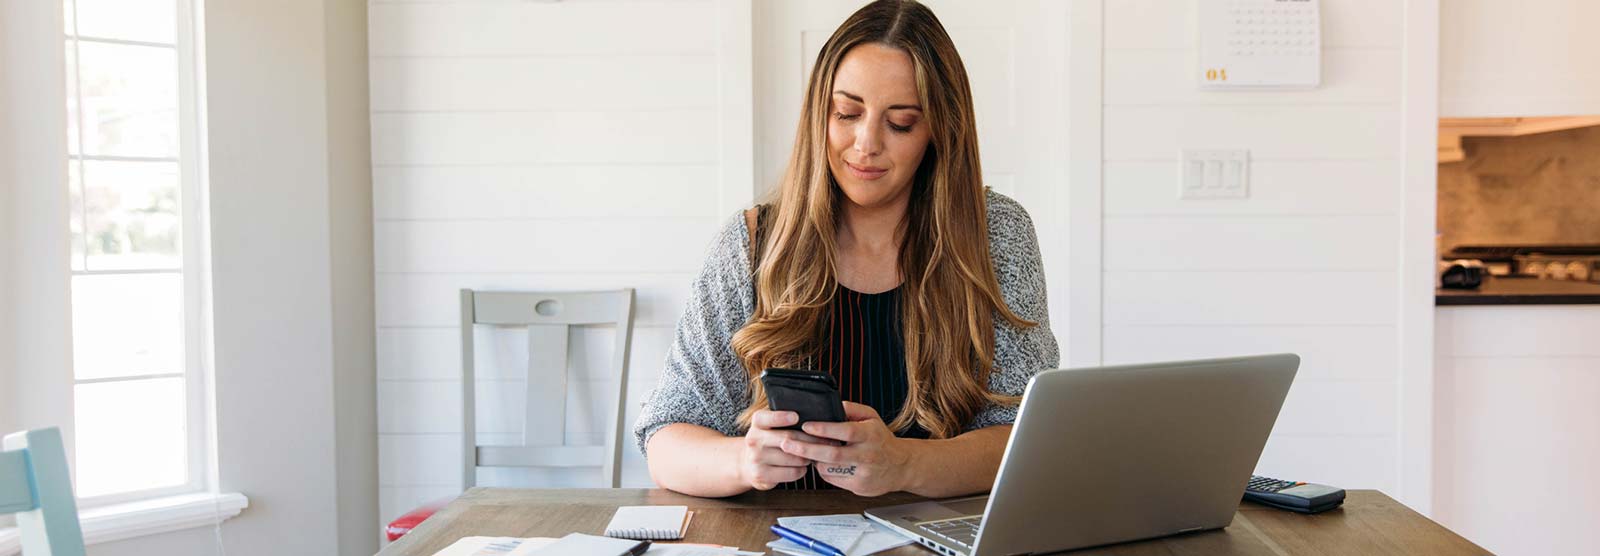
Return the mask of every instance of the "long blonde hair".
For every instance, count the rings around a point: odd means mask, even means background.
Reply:
[[[767,367],[799,367],[818,353],[827,317],[825,311],[836,292],[835,232],[841,191],[831,175],[827,157],[827,128],[834,74],[847,51],[860,44],[875,43],[905,50],[913,61],[918,97],[930,129],[930,143],[914,178],[897,262],[903,280],[901,312],[908,390],[904,406],[890,427],[899,431],[918,424],[934,438],[951,438],[990,403],[1015,404],[1017,398],[989,392],[988,379],[993,368],[995,315],[1019,327],[1035,325],[1014,314],[1005,303],[990,258],[985,201],[972,99],[967,74],[948,34],[929,8],[910,0],[878,0],[858,10],[839,27],[823,47],[811,72],[794,147],[770,214],[761,225],[767,230],[756,268],[756,307],[750,322],[733,335],[732,348],[751,376],[752,403],[739,418],[746,428],[754,411],[767,407],[766,393],[754,377]]]

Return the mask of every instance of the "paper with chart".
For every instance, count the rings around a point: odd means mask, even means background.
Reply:
[[[433,556],[524,556],[552,543],[558,539],[541,537],[529,538],[495,537],[463,537]],[[645,552],[646,556],[760,556],[760,552],[742,551],[735,547],[714,546],[684,543],[655,543]]]
[[[527,553],[554,542],[553,538],[480,537],[463,537],[444,549],[437,552],[433,556],[516,556]]]
[[[779,524],[842,550],[849,556],[865,556],[911,543],[913,541],[895,533],[883,526],[872,522],[860,514],[840,514],[838,515],[783,517],[778,519]],[[795,556],[818,556],[814,552],[791,541],[780,539],[766,545],[775,551]]]

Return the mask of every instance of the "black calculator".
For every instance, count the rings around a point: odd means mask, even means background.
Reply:
[[[1253,475],[1247,485],[1242,499],[1276,508],[1307,514],[1323,512],[1340,506],[1345,498],[1345,491],[1339,488],[1317,484],[1276,479]]]

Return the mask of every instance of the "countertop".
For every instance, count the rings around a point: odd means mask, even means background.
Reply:
[[[1477,290],[1436,289],[1436,306],[1457,305],[1515,305],[1538,304],[1600,304],[1600,283],[1513,277],[1491,277]]]

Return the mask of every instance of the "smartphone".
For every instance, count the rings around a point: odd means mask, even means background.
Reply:
[[[812,421],[841,422],[847,420],[835,379],[827,373],[818,371],[768,368],[759,376],[768,398],[769,409],[775,411],[793,411],[799,415],[799,421],[793,426],[780,428],[784,430],[799,430],[802,424]]]

